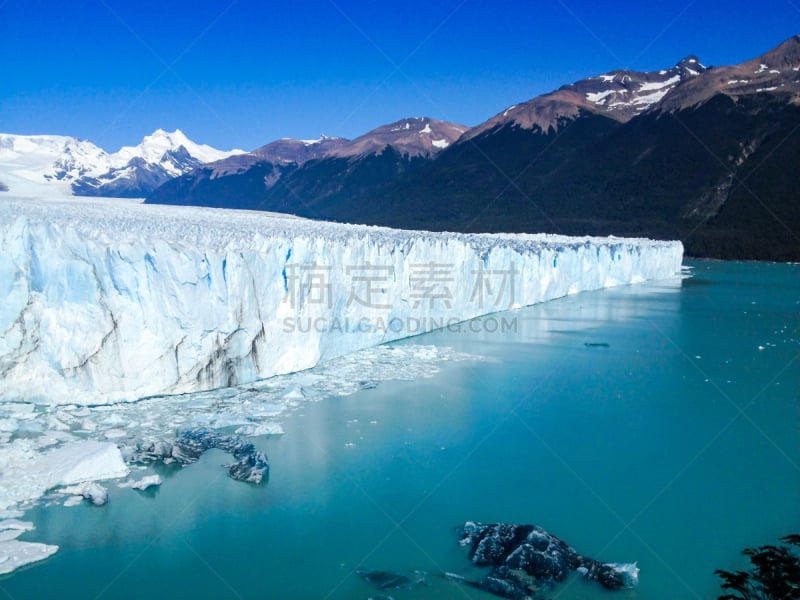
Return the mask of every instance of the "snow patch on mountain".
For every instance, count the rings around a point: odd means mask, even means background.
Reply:
[[[586,98],[591,102],[598,104],[604,104],[609,95],[615,94],[615,90],[604,90],[606,91],[594,92],[586,92]]]
[[[638,91],[641,92],[653,90],[660,90],[664,88],[673,86],[681,81],[681,75],[676,75],[663,81],[645,82],[641,84]]]

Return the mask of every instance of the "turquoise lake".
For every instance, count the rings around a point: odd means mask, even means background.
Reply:
[[[409,381],[392,381],[348,395],[302,404],[283,420],[285,435],[258,439],[272,463],[269,483],[258,487],[231,480],[220,466],[230,458],[218,451],[207,452],[198,463],[182,470],[159,470],[166,480],[158,490],[144,493],[109,485],[110,501],[105,507],[39,507],[24,515],[37,529],[20,538],[60,545],[57,555],[0,580],[0,598],[27,600],[60,598],[365,599],[383,594],[397,599],[494,598],[484,592],[440,577],[445,571],[478,578],[484,571],[470,566],[455,530],[467,520],[538,524],[588,556],[610,562],[638,562],[641,583],[635,589],[612,593],[576,577],[553,588],[550,597],[564,599],[643,599],[716,598],[721,591],[713,569],[745,567],[740,551],[800,530],[800,265],[693,262],[692,277],[585,293],[477,321],[458,330],[441,330],[394,344],[446,346],[481,359],[444,362],[435,376]],[[427,586],[411,590],[377,591],[355,574],[356,569],[426,573]],[[493,330],[504,321],[511,331]]]

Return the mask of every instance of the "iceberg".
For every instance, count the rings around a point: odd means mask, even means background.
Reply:
[[[21,521],[14,519],[0,521],[0,575],[10,573],[20,567],[45,559],[57,552],[58,546],[32,542],[19,541],[16,538],[23,533],[34,529],[33,523]]]
[[[675,276],[680,271],[683,249],[680,242],[614,238],[573,238],[555,235],[431,233],[319,222],[282,215],[190,207],[151,206],[109,199],[24,199],[3,197],[0,208],[0,399],[42,405],[95,405],[134,401],[147,397],[222,388],[307,369],[335,357],[494,312],[541,302],[576,292]]]
[[[47,450],[43,450],[44,441],[38,439],[18,438],[11,442],[0,446],[0,511],[15,506],[19,503],[40,498],[47,491],[60,486],[71,486],[99,480],[120,478],[128,475],[129,471],[122,458],[121,452],[114,443],[85,440],[72,442]],[[67,492],[92,497],[96,491],[98,500],[102,495],[98,486],[79,486]]]
[[[72,486],[68,486],[60,490],[61,493],[70,495],[64,505],[77,505],[86,499],[96,506],[100,506],[105,505],[108,501],[108,490],[94,481],[90,481]]]
[[[127,487],[141,491],[146,491],[151,488],[160,486],[163,482],[161,476],[157,475],[150,475],[142,477],[140,480],[127,482],[118,484],[118,487],[123,488]]]

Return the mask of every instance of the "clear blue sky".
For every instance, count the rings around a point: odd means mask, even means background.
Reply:
[[[670,66],[688,54],[697,54],[706,65],[730,64],[754,57],[800,31],[800,0],[641,0],[633,2],[574,0],[516,1],[494,0],[391,1],[317,0],[254,1],[116,0],[0,0],[0,131],[8,133],[53,133],[86,138],[111,151],[138,141],[156,128],[181,129],[193,140],[219,147],[252,149],[280,137],[316,138],[321,134],[354,137],[374,127],[407,116],[430,116],[474,126],[505,108],[578,79],[618,68],[649,70]]]

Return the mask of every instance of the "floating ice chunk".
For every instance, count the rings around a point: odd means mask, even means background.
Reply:
[[[135,489],[143,491],[148,489],[148,488],[161,485],[162,481],[161,477],[157,475],[144,476],[141,480],[134,483],[131,487]]]
[[[85,482],[75,485],[66,487],[60,490],[61,493],[73,495],[73,497],[79,497],[91,501],[93,505],[100,506],[105,505],[108,501],[108,490],[96,482]]]
[[[123,488],[130,488],[145,491],[151,487],[160,486],[162,483],[162,478],[157,474],[155,475],[148,475],[137,481],[126,482],[118,484],[118,487]]]
[[[126,476],[130,471],[124,463],[119,450],[116,445],[110,443],[86,441],[67,445],[44,455],[45,463],[55,472],[60,472],[59,484],[69,484],[79,482],[112,479]]]
[[[283,396],[284,399],[302,399],[306,397],[301,387],[296,385],[293,385],[287,388]]]
[[[119,450],[113,443],[88,441],[74,442],[42,453],[34,440],[26,439],[18,439],[0,447],[0,510],[22,501],[38,499],[47,491],[58,486],[67,486],[85,482],[123,477],[127,475],[129,470],[123,461]]]
[[[0,542],[15,539],[24,532],[33,530],[34,526],[32,522],[27,522],[16,519],[7,519],[9,520],[0,521]]]
[[[284,429],[280,423],[270,422],[263,422],[265,423],[252,424],[248,424],[238,428],[235,433],[239,435],[254,437],[254,436],[277,435],[284,435]]]
[[[10,520],[0,521],[0,575],[10,573],[22,566],[43,560],[57,552],[58,546],[32,542],[24,542],[16,539],[20,534],[34,529],[33,524],[29,522],[24,522],[14,519]]]
[[[19,425],[19,421],[15,419],[0,419],[0,432],[7,432],[12,433],[16,432]]]
[[[106,439],[116,439],[124,437],[128,435],[126,431],[119,429],[110,429],[103,434]]]

